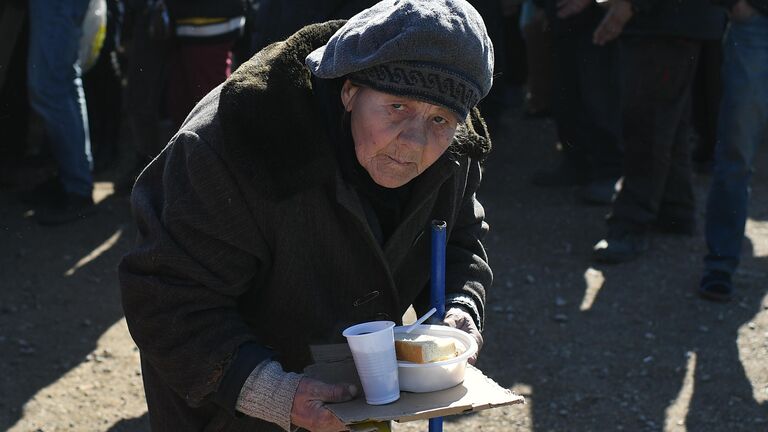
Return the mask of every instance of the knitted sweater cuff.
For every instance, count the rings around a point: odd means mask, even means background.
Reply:
[[[296,391],[303,375],[284,372],[280,364],[275,361],[265,361],[257,366],[246,380],[239,395],[236,406],[237,410],[247,415],[274,423],[287,431],[291,431],[291,411]]]
[[[482,331],[484,322],[483,317],[480,312],[474,299],[467,295],[461,294],[448,294],[445,299],[446,311],[452,307],[460,307],[470,314],[479,330]]]

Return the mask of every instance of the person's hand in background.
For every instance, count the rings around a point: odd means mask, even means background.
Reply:
[[[477,341],[478,347],[478,351],[473,356],[468,359],[469,363],[474,365],[476,362],[481,348],[483,344],[483,337],[469,312],[459,307],[452,307],[446,311],[445,317],[443,322],[449,326],[463,331],[469,334]]]
[[[623,31],[624,27],[634,14],[632,3],[628,0],[610,0],[608,3],[608,8],[603,19],[595,31],[593,37],[593,42],[597,45],[602,46],[619,37]]]
[[[576,14],[580,13],[590,5],[594,0],[558,0],[556,5],[557,7],[557,16],[562,19],[567,18]]]
[[[332,412],[325,407],[326,402],[334,403],[347,401],[353,399],[357,393],[357,389],[354,385],[344,384],[327,384],[311,378],[303,377],[300,382],[295,395],[291,412],[291,423],[312,432],[334,432],[345,431],[349,429]]]
[[[732,8],[729,12],[730,19],[736,22],[745,21],[753,17],[757,13],[755,9],[751,6],[747,0],[739,0]]]

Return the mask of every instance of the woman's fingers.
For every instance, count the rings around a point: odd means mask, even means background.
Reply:
[[[478,357],[483,344],[483,337],[470,314],[462,309],[458,308],[450,308],[446,313],[444,323],[449,326],[463,331],[471,335],[476,341],[478,345],[478,349],[476,353],[468,359],[469,363],[474,365]]]
[[[313,432],[336,432],[348,430],[344,424],[330,411],[325,407],[325,403],[335,403],[351,400],[357,393],[357,389],[354,385],[344,384],[327,384],[320,381],[304,377],[300,382],[295,396],[291,413],[291,423]]]

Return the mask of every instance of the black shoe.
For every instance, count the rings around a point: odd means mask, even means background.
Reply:
[[[67,194],[65,202],[61,205],[57,205],[39,210],[36,215],[37,222],[41,225],[52,226],[59,225],[83,219],[95,213],[97,209],[91,196],[85,196],[74,194]]]
[[[642,255],[648,248],[648,239],[646,233],[640,230],[611,229],[605,239],[600,240],[593,248],[593,257],[596,261],[609,264],[615,264],[630,261]]]
[[[561,187],[581,185],[587,184],[589,180],[587,175],[579,172],[573,168],[569,168],[565,166],[562,166],[554,170],[535,172],[532,179],[533,185],[543,187]]]
[[[610,205],[615,200],[617,179],[607,179],[590,182],[579,191],[579,195],[583,202],[592,205]]]
[[[65,205],[67,197],[63,187],[57,177],[52,177],[47,180],[39,184],[32,189],[21,193],[18,198],[24,204],[32,208],[37,209],[45,207],[52,207]]]
[[[698,292],[699,296],[707,300],[719,302],[727,302],[732,299],[733,287],[731,280],[731,276],[729,273],[720,271],[708,271],[702,279],[699,285]]]

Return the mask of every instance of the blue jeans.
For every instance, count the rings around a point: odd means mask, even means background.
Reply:
[[[42,118],[53,153],[57,161],[60,180],[67,193],[91,196],[93,184],[91,169],[92,163],[86,106],[81,77],[81,71],[77,61],[83,20],[88,6],[89,0],[29,0],[29,36],[28,81],[30,104],[37,114]]]
[[[731,22],[724,41],[723,94],[719,115],[718,136],[715,152],[715,167],[707,204],[706,233],[708,252],[705,258],[706,271],[721,271],[733,274],[738,265],[747,215],[749,192],[749,182],[752,172],[752,165],[757,146],[764,138],[768,124],[768,17],[759,14],[743,22]]]

